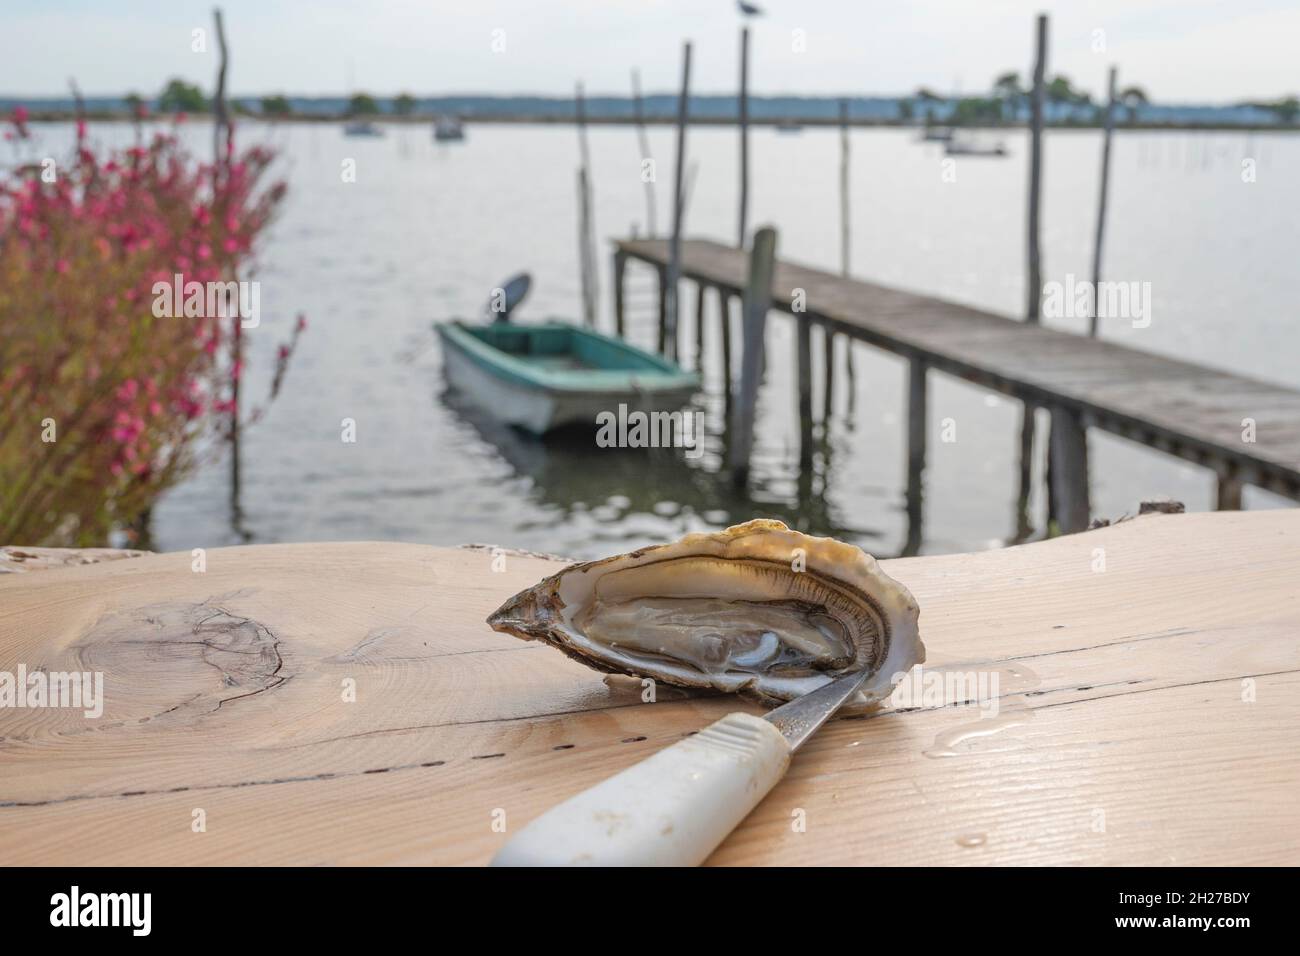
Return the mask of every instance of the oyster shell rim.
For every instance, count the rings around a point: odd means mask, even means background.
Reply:
[[[570,606],[560,594],[566,576],[589,573],[620,562],[625,570],[696,555],[759,564],[790,570],[790,560],[732,552],[750,537],[782,534],[802,545],[807,562],[805,570],[791,573],[809,573],[858,599],[871,610],[881,629],[872,656],[873,673],[844,710],[860,710],[884,699],[893,690],[895,675],[901,676],[925,659],[925,648],[919,634],[919,604],[906,586],[885,572],[875,557],[855,545],[831,538],[807,535],[773,519],[756,519],[716,531],[690,533],[677,540],[567,566],[506,600],[486,621],[495,630],[525,640],[541,640],[587,667],[600,672],[654,680],[696,691],[732,692],[772,708],[800,696],[780,696],[769,693],[771,682],[756,674],[733,690],[720,687],[703,672],[696,683],[661,673],[650,673],[595,656],[574,642],[564,612]],[[853,671],[850,667],[826,675],[816,686]],[[873,593],[868,584],[879,585],[884,594]]]

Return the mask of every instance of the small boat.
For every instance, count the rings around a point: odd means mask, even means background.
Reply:
[[[439,116],[435,122],[434,131],[434,140],[440,142],[460,141],[465,138],[463,126],[459,118],[452,116]]]
[[[376,123],[369,121],[359,120],[347,123],[344,127],[344,135],[350,137],[382,137],[384,134],[382,129]]]
[[[921,141],[926,142],[942,142],[947,143],[953,139],[954,132],[951,128],[943,127],[926,127],[923,132],[921,137]]]
[[[1003,157],[1009,155],[1005,146],[1001,141],[994,144],[987,145],[969,141],[957,140],[952,140],[945,146],[945,153],[949,156],[974,156]]]
[[[535,324],[516,324],[508,317],[530,287],[529,277],[524,273],[502,287],[503,295],[488,308],[496,320],[485,325],[458,320],[434,323],[442,345],[445,375],[449,385],[502,422],[539,435],[564,427],[584,426],[595,430],[600,413],[620,414],[620,407],[645,413],[672,412],[682,409],[701,385],[700,376],[665,359],[588,328],[554,320]]]
[[[803,126],[797,122],[790,120],[778,122],[776,125],[776,130],[778,133],[791,134],[801,133]]]

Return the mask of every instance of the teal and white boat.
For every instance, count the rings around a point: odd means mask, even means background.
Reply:
[[[700,376],[665,359],[593,330],[559,321],[520,325],[509,321],[509,313],[528,290],[526,276],[507,284],[504,307],[496,312],[497,320],[487,325],[456,320],[434,324],[441,342],[447,383],[500,420],[538,435],[571,425],[595,428],[600,412],[619,414],[620,404],[630,411],[671,412],[683,408],[700,386]]]

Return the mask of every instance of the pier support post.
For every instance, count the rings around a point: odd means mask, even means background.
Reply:
[[[800,468],[807,468],[812,462],[813,424],[811,333],[811,322],[805,317],[794,315],[791,320],[795,323],[797,343],[797,373],[799,432],[800,436],[799,457]]]
[[[762,227],[755,232],[750,255],[749,268],[742,309],[742,336],[741,377],[734,415],[734,441],[731,445],[732,460],[731,465],[733,484],[739,488],[747,484],[753,441],[754,417],[761,370],[766,316],[771,304],[771,291],[776,249],[776,231],[770,227]]]
[[[1234,511],[1242,509],[1243,483],[1232,469],[1224,468],[1218,472],[1216,504],[1216,509],[1222,511]]]
[[[658,319],[657,350],[660,355],[665,354],[667,336],[668,288],[667,271],[662,267],[657,270],[658,284]]]
[[[722,367],[724,390],[725,406],[729,411],[733,400],[732,377],[733,362],[732,357],[732,326],[731,322],[733,299],[723,288],[718,287],[716,291],[718,301],[722,352]]]
[[[614,297],[615,331],[618,337],[625,338],[625,277],[627,257],[623,251],[617,249],[613,256],[613,291]]]
[[[697,371],[703,372],[704,335],[705,319],[705,297],[708,286],[704,283],[698,281],[697,286],[696,306],[695,317],[696,321],[695,330],[696,334],[694,366]]]
[[[823,324],[824,356],[823,433],[824,439],[833,413],[835,350],[836,335],[829,324]]]
[[[920,358],[911,358],[909,369],[907,410],[908,418],[906,509],[908,525],[906,542],[902,552],[905,557],[919,554],[922,539],[923,515],[923,474],[925,467],[928,412],[927,397],[927,381],[928,365]]]
[[[1086,429],[1078,412],[1054,406],[1050,411],[1051,417],[1049,444],[1049,512],[1055,519],[1061,533],[1074,533],[1087,529],[1090,518]]]
[[[1012,542],[1018,543],[1027,539],[1032,529],[1030,517],[1030,502],[1032,491],[1033,468],[1036,425],[1036,406],[1026,399],[1022,404],[1022,425],[1019,438],[1018,473],[1018,488],[1016,514],[1016,532]]]

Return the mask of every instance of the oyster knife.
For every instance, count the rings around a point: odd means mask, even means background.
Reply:
[[[703,862],[784,775],[793,753],[863,685],[870,673],[865,670],[837,679],[760,717],[735,711],[707,727],[569,799],[530,822],[504,845],[491,862],[495,866],[692,866]]]

